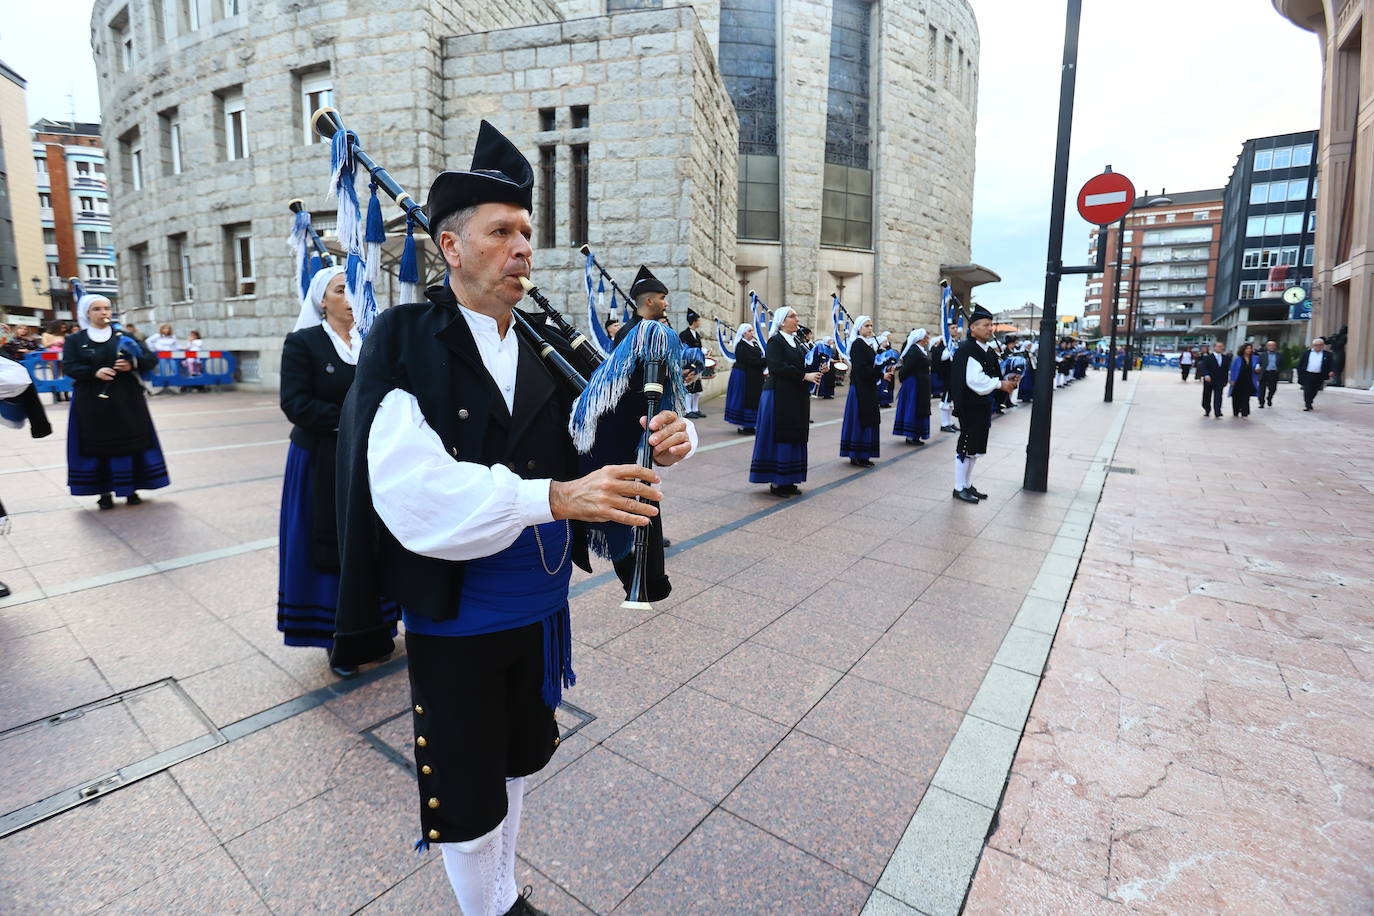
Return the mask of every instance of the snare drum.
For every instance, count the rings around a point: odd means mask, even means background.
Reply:
[[[849,369],[849,364],[842,360],[833,360],[831,363],[831,368],[837,372],[847,372]]]
[[[718,364],[718,361],[714,358],[708,356],[704,358],[702,367],[701,376],[703,380],[714,378]]]

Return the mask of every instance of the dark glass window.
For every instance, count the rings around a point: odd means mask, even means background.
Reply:
[[[719,61],[723,79],[738,115],[740,152],[746,154],[777,155],[776,44],[776,0],[721,0]]]
[[[821,244],[865,248],[872,248],[872,172],[866,169],[827,163],[824,172]]]
[[[833,5],[826,135],[826,162],[867,169],[869,165],[870,6],[868,0],[836,0]]]
[[[574,128],[586,128],[590,126],[590,121],[589,106],[582,105],[570,107],[571,125]]]
[[[737,236],[741,238],[771,240],[780,239],[778,159],[775,155],[740,154],[739,159],[738,210]]]
[[[545,132],[554,130],[556,125],[556,110],[553,108],[540,108],[539,115],[540,131]]]
[[[575,248],[589,242],[588,221],[588,177],[589,147],[585,144],[571,146],[571,188],[570,211],[571,243]]]
[[[540,149],[540,181],[541,191],[538,233],[539,247],[552,248],[555,244],[556,216],[556,147],[543,145]]]

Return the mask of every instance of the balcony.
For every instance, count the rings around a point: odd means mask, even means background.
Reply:
[[[113,260],[115,256],[114,246],[87,246],[83,245],[80,250],[81,257],[96,257],[105,258]]]
[[[107,186],[104,175],[97,176],[99,177],[76,176],[72,178],[71,185],[72,189],[91,190],[106,190]]]
[[[1156,253],[1148,253],[1140,259],[1140,264],[1171,263],[1205,263],[1210,260],[1210,255],[1202,254],[1181,253],[1179,254],[1158,252]]]

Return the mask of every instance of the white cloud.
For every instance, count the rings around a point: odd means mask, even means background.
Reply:
[[[1090,227],[1077,214],[1073,204],[1081,184],[1108,164],[1132,179],[1139,193],[1223,187],[1245,139],[1316,128],[1320,117],[1320,49],[1315,36],[1292,25],[1263,0],[1154,0],[1135,2],[1085,2],[1081,25],[1064,244],[1065,264],[1085,263]],[[1004,282],[984,287],[979,300],[995,309],[1042,302],[1064,32],[1065,3],[1040,0],[972,0],[981,35],[979,112],[972,259],[1000,273]],[[1059,312],[1081,314],[1083,278],[1071,277],[1061,282]]]

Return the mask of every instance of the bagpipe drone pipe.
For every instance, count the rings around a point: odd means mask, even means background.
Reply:
[[[679,410],[687,400],[682,378],[683,344],[672,329],[656,321],[641,321],[608,356],[564,317],[528,278],[521,278],[522,286],[543,314],[535,315],[511,309],[514,331],[539,354],[558,380],[566,384],[574,400],[568,428],[584,474],[610,464],[637,463],[651,468],[650,431],[640,426],[640,417],[651,418],[657,410]],[[331,141],[331,188],[341,199],[339,230],[350,267],[364,263],[360,226],[345,227],[345,222],[361,223],[353,186],[355,164],[369,172],[374,197],[379,188],[401,207],[409,222],[434,237],[427,212],[387,172],[364,152],[356,133],[345,128],[340,114],[334,108],[320,108],[311,117],[317,134]],[[644,606],[667,597],[672,588],[665,571],[661,514],[652,517],[648,526],[629,526],[611,522],[586,524],[589,547],[612,561],[626,591],[628,606]],[[370,206],[368,223],[377,222]],[[656,411],[644,413],[651,404]]]

